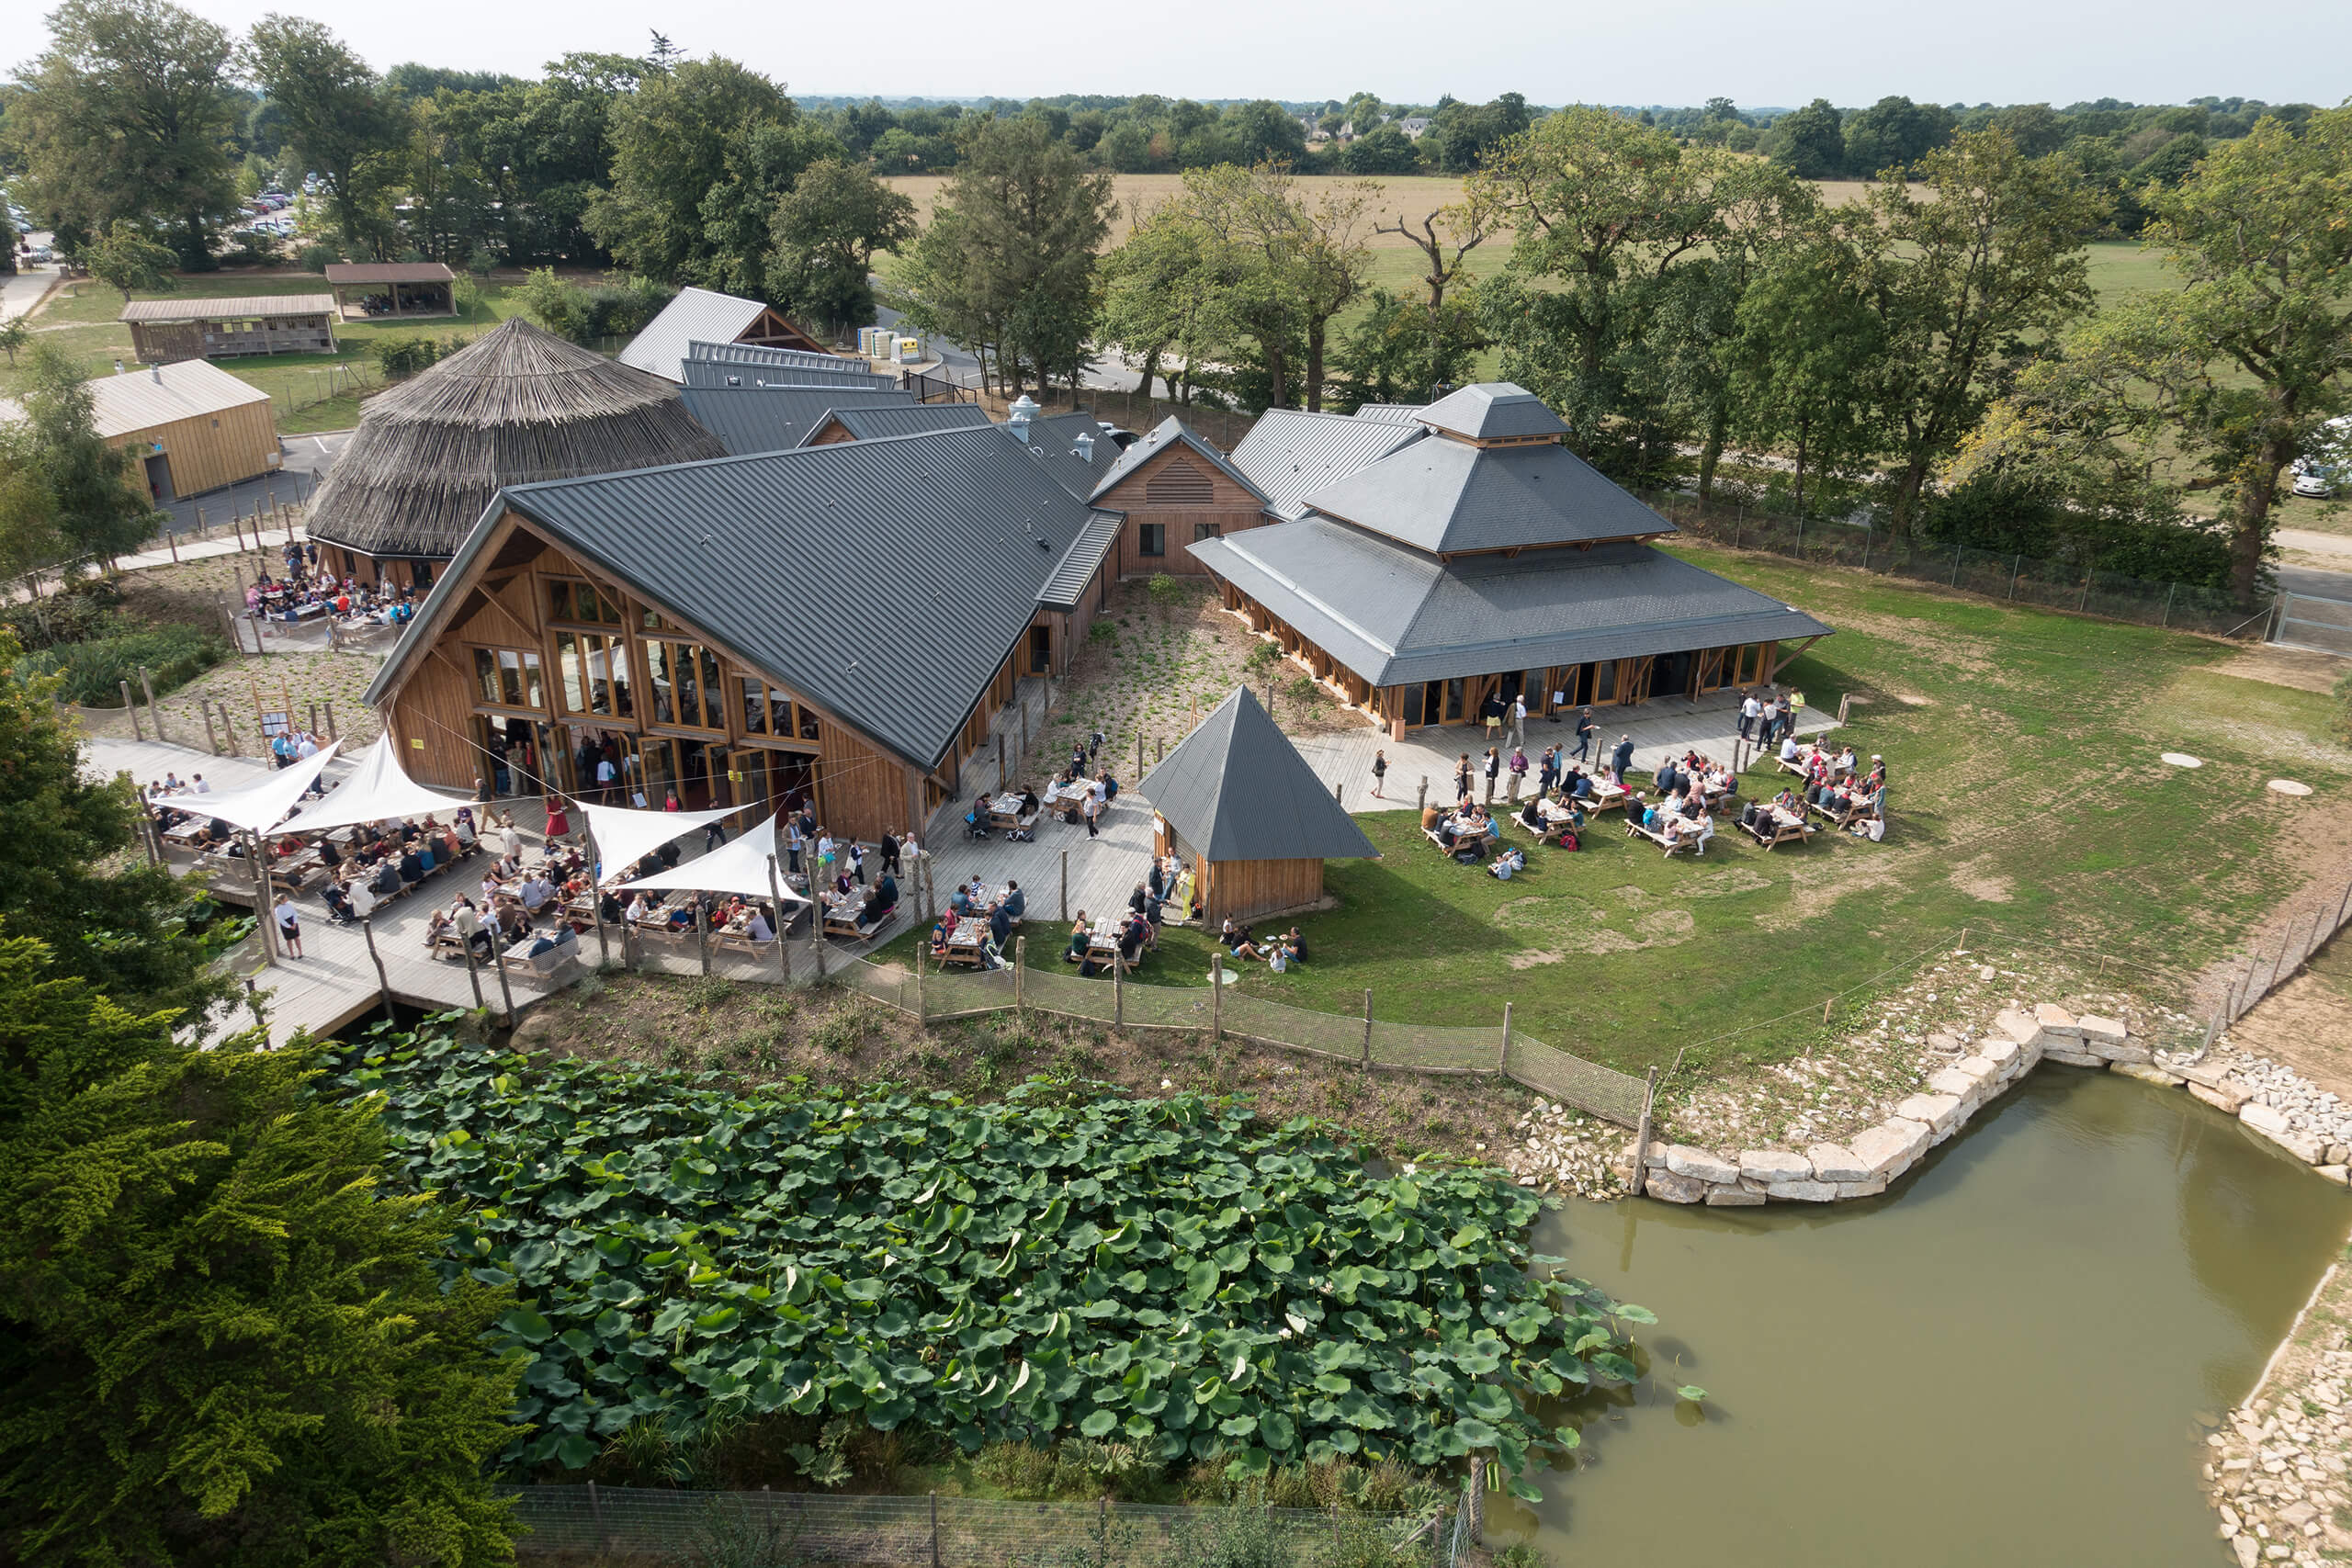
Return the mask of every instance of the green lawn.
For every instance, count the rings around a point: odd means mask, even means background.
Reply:
[[[1507,885],[1441,858],[1405,812],[1360,818],[1384,858],[1329,868],[1340,908],[1300,921],[1315,962],[1283,976],[1250,968],[1243,989],[1298,1005],[1353,1014],[1371,987],[1379,1017],[1428,1023],[1490,1024],[1511,1000],[1517,1025],[1547,1043],[1635,1073],[1690,1044],[1700,1066],[1781,1057],[1814,1032],[1804,1021],[1709,1046],[1709,1036],[1818,1003],[1969,926],[1973,946],[2031,950],[2047,941],[2080,944],[2184,977],[2232,947],[2234,933],[2301,881],[2290,823],[2341,810],[2352,785],[2352,755],[2331,740],[2324,697],[2219,673],[2235,649],[2192,637],[1935,594],[1855,574],[1688,547],[1677,552],[1809,609],[1839,629],[1787,671],[1812,704],[1829,709],[1852,694],[1856,748],[1889,759],[1893,830],[1884,844],[1830,837],[1769,854],[1728,829],[1697,862],[1630,842],[1612,814],[1575,854],[1542,848],[1525,874]],[[1145,984],[1202,984],[1208,964],[1200,935],[1176,931],[1139,977]],[[2300,803],[2264,788],[2282,774],[2315,786]],[[2201,756],[2202,769],[2177,770],[2157,760],[2165,750]],[[1059,943],[1048,924],[1032,956]]]
[[[379,339],[454,333],[475,337],[515,311],[511,294],[520,278],[494,278],[481,288],[480,299],[463,316],[338,324],[335,333],[342,351],[335,355],[290,355],[223,359],[216,364],[272,395],[282,434],[352,427],[358,420],[358,394],[327,395],[351,384],[347,375],[338,381],[328,373],[336,365],[355,367],[379,386],[372,347]],[[115,360],[134,364],[130,329],[117,320],[124,303],[119,293],[86,279],[63,286],[31,321],[39,340],[63,346],[93,376],[111,373]],[[287,271],[230,271],[182,277],[171,293],[142,295],[138,298],[197,299],[326,292],[328,287],[319,275]],[[26,374],[21,358],[15,368],[0,363],[0,396],[17,392]]]

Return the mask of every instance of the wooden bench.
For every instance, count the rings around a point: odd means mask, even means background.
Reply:
[[[1793,841],[1804,845],[1815,829],[1807,822],[1789,822],[1773,814],[1768,816],[1759,823],[1754,824],[1742,820],[1739,825],[1769,852],[1779,844]]]

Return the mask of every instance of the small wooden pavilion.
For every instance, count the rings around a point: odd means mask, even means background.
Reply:
[[[1247,920],[1317,907],[1325,897],[1324,865],[1329,859],[1378,858],[1378,852],[1246,687],[1238,687],[1136,786],[1155,808],[1156,853],[1181,855],[1193,867],[1205,925],[1214,931],[1227,918]]]
[[[454,289],[455,275],[447,265],[437,262],[330,264],[323,269],[339,313],[346,320],[447,316],[455,314]]]
[[[130,327],[136,358],[152,365],[209,358],[290,353],[334,352],[334,299],[327,294],[286,294],[248,297],[202,297],[130,301],[124,306],[118,320]]]

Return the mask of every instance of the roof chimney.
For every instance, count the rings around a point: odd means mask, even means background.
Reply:
[[[1091,466],[1093,456],[1095,438],[1091,433],[1082,433],[1075,437],[1074,444],[1075,455],[1083,462]]]
[[[1025,392],[1008,410],[1007,429],[1012,437],[1023,446],[1028,445],[1032,421],[1042,410]]]
[[[161,384],[160,364],[150,366],[151,379],[157,384]]]

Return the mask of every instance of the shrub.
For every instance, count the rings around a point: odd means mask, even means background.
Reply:
[[[1052,1452],[1026,1442],[999,1442],[985,1446],[972,1461],[972,1472],[985,1483],[1016,1500],[1043,1500],[1051,1495],[1057,1461]]]
[[[387,379],[400,379],[416,374],[465,347],[469,340],[460,335],[452,334],[438,340],[426,337],[378,340],[373,346],[373,352]]]
[[[1152,602],[1163,605],[1172,605],[1182,603],[1186,596],[1183,585],[1173,576],[1164,571],[1154,574],[1148,581],[1148,592]]]
[[[297,264],[305,271],[323,273],[325,266],[340,262],[344,257],[339,247],[318,242],[311,242],[301,246],[297,253]]]
[[[175,623],[141,626],[117,618],[112,624],[122,628],[80,641],[62,642],[21,657],[12,669],[17,676],[58,676],[62,682],[55,694],[59,701],[87,706],[112,707],[120,705],[120,682],[128,681],[138,693],[140,669],[146,668],[158,696],[185,683],[229,655],[226,642],[196,627]]]
[[[284,242],[272,231],[248,229],[235,231],[230,235],[230,249],[220,257],[224,265],[234,266],[275,265],[283,258]]]

